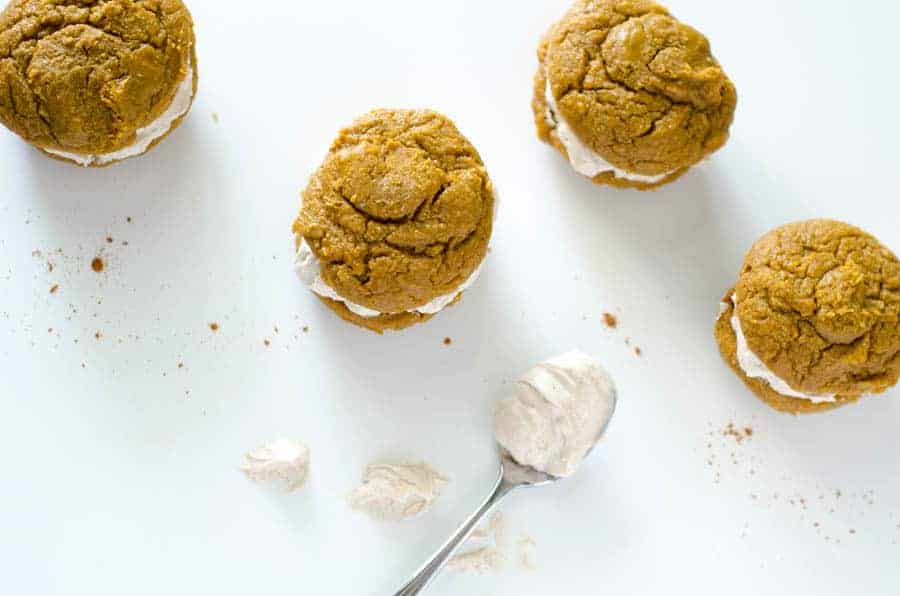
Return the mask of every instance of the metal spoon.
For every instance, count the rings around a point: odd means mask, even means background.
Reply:
[[[420,594],[432,583],[439,573],[455,555],[485,518],[511,493],[517,489],[544,486],[558,481],[562,478],[552,476],[515,462],[508,452],[500,448],[500,475],[491,494],[473,515],[465,521],[450,540],[398,591],[394,596],[412,596]],[[590,455],[596,445],[605,434],[609,420],[598,435],[595,443],[586,456]]]

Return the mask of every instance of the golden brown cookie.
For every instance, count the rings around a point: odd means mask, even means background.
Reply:
[[[147,152],[177,127],[189,111],[198,84],[192,18],[181,0],[81,0],[75,3],[52,0],[13,0],[0,15],[0,122],[50,156],[86,166],[102,166]]]
[[[473,282],[486,255],[492,231],[495,196],[493,186],[477,151],[448,118],[429,110],[377,110],[363,116],[339,133],[322,165],[311,178],[303,196],[301,212],[294,225],[298,251],[298,272],[302,280],[344,319],[373,330],[399,329],[424,321],[443,308],[458,301],[460,293]]]
[[[736,89],[711,53],[708,41],[703,35],[672,17],[665,8],[649,0],[577,0],[564,18],[549,31],[538,48],[539,67],[536,75],[532,105],[539,137],[559,150],[577,170],[597,183],[648,190],[672,182],[726,143],[737,103]]]
[[[900,263],[895,255],[872,236],[848,224],[827,220],[816,220],[784,225],[761,238],[748,253],[736,288],[723,299],[722,313],[716,324],[716,335],[723,357],[754,393],[778,410],[793,413],[806,413],[828,410],[856,401],[865,395],[881,393],[896,385],[900,376]],[[752,379],[743,366],[753,363],[786,384],[789,390],[821,399],[834,395],[832,402],[805,399],[776,390],[757,373]],[[734,318],[736,313],[745,347],[742,353]]]

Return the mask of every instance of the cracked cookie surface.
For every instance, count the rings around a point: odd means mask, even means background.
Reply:
[[[729,322],[734,311],[732,296],[736,298],[738,318],[750,349],[770,370],[796,390],[804,393],[838,395],[836,404],[815,404],[777,394],[762,381],[755,379],[748,383],[755,392],[779,409],[787,411],[817,411],[854,401],[863,395],[883,392],[897,384],[900,373],[900,263],[895,255],[872,236],[850,225],[830,220],[814,220],[791,224],[772,231],[757,242],[748,254],[736,288],[726,299],[724,312],[717,324],[716,334],[724,357],[747,380],[737,363],[734,331]]]
[[[363,116],[339,134],[320,168],[313,175],[303,195],[302,210],[294,225],[294,234],[305,239],[319,261],[322,279],[344,299],[385,314],[385,322],[395,317],[413,323],[428,318],[407,313],[441,296],[451,294],[475,272],[486,255],[493,225],[494,189],[478,153],[448,118],[429,110],[377,110]]]
[[[547,97],[551,93],[559,113],[585,145],[612,165],[627,172],[644,176],[666,176],[657,183],[637,182],[615,178],[612,172],[599,175],[594,182],[649,188],[670,182],[726,144],[737,103],[736,89],[713,56],[705,36],[671,16],[663,6],[648,0],[578,0],[560,22],[544,37],[538,52],[540,65],[535,80],[533,106],[539,137],[567,155],[566,149],[556,134]]]
[[[13,0],[0,15],[0,121],[27,141],[41,148],[80,154],[103,154],[120,150],[134,143],[137,130],[159,118],[171,103],[190,65],[194,74],[193,86],[196,90],[196,75],[193,26],[189,12],[180,0]]]

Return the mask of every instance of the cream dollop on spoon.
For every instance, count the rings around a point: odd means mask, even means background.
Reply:
[[[499,403],[495,409],[494,429],[500,452],[500,474],[491,494],[474,514],[464,522],[450,540],[397,592],[395,596],[412,596],[421,593],[435,578],[468,539],[484,518],[492,512],[504,498],[517,489],[547,485],[574,474],[605,433],[616,409],[617,393],[612,379],[599,362],[584,353],[574,351],[542,363],[524,375],[515,385],[514,393]]]

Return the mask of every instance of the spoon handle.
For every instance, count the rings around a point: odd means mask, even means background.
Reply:
[[[458,551],[486,516],[488,516],[505,497],[516,488],[516,485],[506,482],[503,477],[503,471],[501,468],[501,474],[491,494],[476,512],[469,519],[465,521],[450,540],[397,592],[394,596],[414,596],[420,594],[436,577]]]

